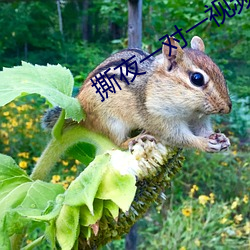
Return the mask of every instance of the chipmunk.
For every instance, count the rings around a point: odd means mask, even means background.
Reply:
[[[182,49],[179,44],[171,37],[171,45],[178,47],[169,55],[170,46],[162,45],[162,54],[155,57],[151,56],[140,64],[140,61],[150,54],[138,49],[127,49],[112,55],[93,70],[86,79],[77,97],[86,114],[86,120],[81,124],[89,129],[103,134],[110,138],[116,145],[126,147],[133,139],[128,139],[131,131],[137,129],[144,130],[146,135],[150,135],[163,144],[180,147],[190,147],[209,152],[217,152],[229,148],[230,142],[224,134],[214,132],[210,121],[210,114],[226,114],[230,112],[232,106],[225,79],[217,65],[204,53],[205,47],[202,39],[196,36],[191,39],[191,48]],[[108,92],[108,97],[102,102],[101,97],[93,86],[92,78],[108,69],[110,67],[109,75],[116,74],[116,79],[120,86],[121,90],[113,83],[117,93]],[[136,76],[133,82],[128,85],[124,79],[120,80],[120,69],[113,70],[118,65],[122,63],[121,58],[126,60],[134,55],[138,66],[138,72],[147,72]],[[129,73],[126,77],[129,82],[133,78],[133,74]],[[125,63],[122,69],[126,72]]]

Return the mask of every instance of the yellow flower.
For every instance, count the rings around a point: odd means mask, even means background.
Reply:
[[[17,127],[18,125],[18,124],[16,120],[12,120],[11,123],[12,127]]]
[[[10,147],[5,147],[4,150],[4,152],[9,152],[10,151]]]
[[[179,250],[186,250],[186,247],[182,246]]]
[[[71,167],[71,171],[76,172],[77,172],[77,168],[76,165],[74,165]]]
[[[195,192],[199,190],[199,187],[197,185],[193,185],[189,193],[189,196],[192,198]]]
[[[3,140],[3,144],[8,145],[9,145],[9,139],[8,138],[4,138]]]
[[[243,200],[243,201],[246,205],[249,201],[249,199],[248,195],[244,195]]]
[[[29,152],[21,152],[17,154],[19,155],[17,156],[25,158],[29,158]]]
[[[80,164],[82,163],[78,160],[75,160],[75,164],[79,165]]]
[[[210,203],[212,204],[216,201],[214,201],[215,199],[215,195],[212,193],[209,194],[210,199]]]
[[[235,215],[234,218],[235,223],[238,224],[243,220],[243,218],[242,214],[238,214],[240,215]]]
[[[68,189],[69,183],[65,182],[64,181],[63,186],[66,191],[67,187]]]
[[[25,161],[21,161],[20,163],[19,161],[19,165],[22,169],[26,169],[28,167],[28,163]]]
[[[12,108],[15,108],[16,106],[16,104],[12,102],[13,103],[11,103],[8,105]]]
[[[225,218],[223,218],[220,220],[220,224],[225,224],[228,220],[228,219],[224,217]]]
[[[30,121],[26,122],[26,127],[27,129],[31,129],[33,125],[33,123],[31,119]]]
[[[7,132],[3,130],[0,130],[0,133],[1,137],[8,138],[8,136],[9,136]]]
[[[4,111],[6,112],[3,112],[4,117],[5,116],[9,116],[9,112],[8,111]]]
[[[246,223],[244,227],[244,230],[246,234],[250,234],[250,222],[249,221],[247,222]]]
[[[192,213],[192,209],[189,207],[184,208],[182,210],[182,214],[187,217],[189,217]]]
[[[66,179],[67,182],[71,182],[76,178],[73,176],[67,176]]]
[[[226,167],[227,165],[228,167],[228,163],[226,162],[221,162],[221,165]]]
[[[202,204],[204,206],[210,199],[208,196],[204,195],[200,195],[198,198],[200,204]]]
[[[66,161],[62,160],[62,164],[65,166],[68,166],[69,163]]]
[[[36,162],[38,161],[39,157],[32,157],[33,161]]]
[[[197,237],[197,240],[196,238],[194,242],[197,247],[200,247],[201,243],[199,239]]]
[[[59,176],[61,175],[53,175],[52,178],[51,182],[54,183],[58,183],[59,182],[61,177]]]
[[[237,155],[237,150],[233,150],[232,153],[234,156]]]
[[[231,209],[235,209],[239,204],[239,199],[237,196],[235,200],[232,204],[231,207]]]

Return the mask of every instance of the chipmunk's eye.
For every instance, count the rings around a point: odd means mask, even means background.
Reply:
[[[196,86],[199,86],[200,87],[204,85],[204,78],[202,74],[198,72],[194,72],[196,73],[192,73],[190,76],[190,79],[192,83]]]

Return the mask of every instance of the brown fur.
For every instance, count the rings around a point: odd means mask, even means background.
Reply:
[[[163,54],[155,58],[151,57],[142,63],[139,61],[149,54],[138,49],[130,50],[124,50],[115,54],[108,58],[89,74],[78,96],[78,98],[87,115],[87,118],[83,125],[88,128],[106,135],[119,146],[127,140],[130,132],[135,129],[142,129],[147,131],[162,143],[182,147],[195,147],[209,152],[220,151],[222,147],[220,142],[215,145],[208,137],[213,133],[208,115],[212,113],[226,113],[230,112],[231,104],[224,77],[218,67],[208,56],[203,53],[204,47],[203,41],[199,38],[195,37],[190,44],[197,49],[182,49],[174,40],[170,41],[178,47],[173,53],[171,57],[168,56],[168,46],[163,47]],[[118,74],[116,78],[122,89],[121,91],[115,84],[116,93],[108,92],[108,98],[101,102],[101,98],[92,85],[91,79],[108,68],[112,69],[120,63],[122,59],[128,59],[133,55],[137,56],[130,61],[136,60],[138,64],[139,72],[146,72],[146,74],[137,76],[134,81],[129,86],[124,82],[120,81],[119,76],[119,69],[115,72],[110,72]],[[190,72],[196,71],[200,70],[206,74],[208,79],[205,85],[201,87],[194,86],[190,81],[189,76]]]

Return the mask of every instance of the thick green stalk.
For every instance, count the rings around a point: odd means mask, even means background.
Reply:
[[[40,179],[41,180],[45,180],[49,175],[49,174],[63,153],[71,146],[79,142],[84,142],[92,144],[95,146],[97,151],[96,154],[97,155],[104,153],[106,150],[117,149],[117,146],[108,139],[79,125],[75,125],[64,130],[62,135],[58,138],[52,138],[44,151],[38,161],[30,177],[34,180]]]

